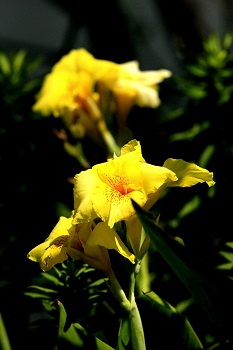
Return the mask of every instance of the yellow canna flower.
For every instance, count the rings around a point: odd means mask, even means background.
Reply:
[[[37,101],[33,107],[33,111],[38,112],[45,116],[53,115],[56,117],[64,116],[66,109],[73,111],[77,109],[82,107],[81,101],[86,98],[86,96],[93,94],[93,81],[90,75],[83,71],[78,74],[70,71],[59,70],[51,73],[46,76],[44,82],[40,91],[37,95]]]
[[[72,219],[70,218],[60,217],[59,221],[52,231],[49,236],[45,241],[34,248],[28,253],[27,257],[31,260],[39,263],[43,271],[51,269],[55,264],[60,263],[68,259],[68,254],[71,247],[75,247],[78,251],[81,247],[81,244],[77,237],[75,225],[72,225]]]
[[[101,164],[96,165],[86,171],[84,171],[74,176],[74,223],[91,221],[94,217],[99,217],[111,227],[117,222],[128,219],[135,213],[131,202],[133,198],[139,205],[144,206],[148,199],[148,195],[157,191],[165,182],[178,180],[175,173],[164,167],[153,166],[145,162],[141,162],[140,150],[136,148],[135,151],[124,153],[120,156]]]
[[[96,60],[93,55],[83,48],[79,48],[81,49],[75,49],[71,50],[68,54],[64,55],[53,67],[52,70],[53,72],[58,71],[68,71],[72,73],[79,73],[83,71],[84,71],[93,77],[96,70],[95,66],[96,64]]]
[[[112,228],[114,224],[122,220],[126,220],[127,232],[132,247],[135,254],[138,255],[139,251],[141,230],[141,225],[137,225],[135,214],[131,201],[131,199],[135,200],[138,204],[148,210],[152,207],[166,188],[175,186],[188,187],[205,182],[210,186],[214,186],[213,173],[194,164],[186,162],[180,159],[168,159],[163,166],[156,166],[146,163],[142,156],[140,143],[136,140],[132,140],[121,149],[121,153],[119,157],[116,156],[104,163],[93,166],[93,167],[74,176],[74,218],[73,223],[92,221],[94,218],[98,217]]]
[[[125,63],[113,66],[108,70],[108,74],[103,75],[99,77],[99,81],[113,94],[115,101],[115,108],[116,116],[118,120],[119,126],[123,125],[130,111],[134,105],[141,107],[157,108],[161,103],[159,96],[158,84],[162,82],[165,79],[170,77],[171,73],[169,70],[163,69],[152,71],[140,71],[138,61],[131,61]]]
[[[44,115],[53,114],[57,117],[61,112],[61,107],[65,106],[72,109],[77,106],[77,96],[82,97],[86,94],[93,94],[96,87],[96,93],[106,95],[104,98],[109,98],[109,92],[114,94],[116,102],[116,113],[125,117],[134,104],[143,107],[157,108],[160,103],[158,92],[158,84],[171,76],[171,72],[165,69],[161,69],[156,71],[140,71],[138,61],[132,61],[121,64],[105,60],[97,59],[84,48],[75,50],[71,50],[68,54],[63,56],[53,67],[51,73],[47,75],[41,90],[37,96],[37,100],[32,110],[40,112]]]
[[[81,259],[94,268],[104,271],[107,275],[111,275],[111,265],[108,252],[108,249],[114,249],[131,262],[134,263],[134,256],[123,243],[116,232],[104,223],[100,223],[96,224],[92,222],[74,225],[72,222],[73,218],[66,218],[62,216],[47,239],[42,243],[31,250],[28,254],[28,258],[31,260],[39,263],[43,271],[51,269],[55,264],[60,263],[68,259],[68,256],[75,260]]]

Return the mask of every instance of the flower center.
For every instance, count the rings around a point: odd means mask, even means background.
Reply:
[[[129,193],[133,191],[134,190],[130,188],[125,184],[119,184],[114,186],[115,190],[119,192],[123,195],[127,195]]]

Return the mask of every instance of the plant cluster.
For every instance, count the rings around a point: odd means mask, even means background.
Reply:
[[[25,51],[0,54],[0,87],[3,116],[0,124],[2,173],[1,184],[1,206],[2,228],[0,256],[1,265],[0,292],[0,347],[4,350],[12,350],[21,346],[26,349],[44,346],[49,349],[143,350],[162,349],[231,349],[233,344],[231,318],[233,311],[232,253],[231,220],[232,197],[230,171],[232,156],[232,141],[230,129],[230,118],[232,111],[233,72],[231,51],[232,37],[227,33],[222,42],[215,33],[203,42],[203,50],[190,60],[184,53],[182,57],[185,69],[184,76],[175,76],[168,70],[141,71],[137,60],[120,64],[96,58],[84,48],[74,49],[61,57],[46,74],[39,71],[42,65],[41,58],[29,59]]]

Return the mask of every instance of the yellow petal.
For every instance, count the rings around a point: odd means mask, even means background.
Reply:
[[[102,246],[108,249],[114,249],[120,254],[131,261],[131,263],[135,263],[135,257],[128,249],[122,241],[114,229],[110,228],[107,224],[102,222],[102,223],[97,224],[87,242],[87,246],[92,246],[90,247],[98,246]]]
[[[134,152],[138,158],[139,161],[144,162],[145,162],[145,160],[142,155],[141,146],[140,142],[135,139],[134,139],[130,141],[121,148],[121,156],[125,154],[130,152]]]
[[[47,241],[39,245],[33,249],[28,253],[28,258],[31,260],[39,263],[42,270],[46,271],[52,268],[55,264],[60,263],[67,259],[68,257],[66,253],[67,251],[67,247],[63,247],[63,244],[67,242],[69,236],[65,236],[65,237],[58,238],[53,241],[50,245]]]
[[[61,115],[65,115],[64,110],[68,109],[73,111],[79,107],[81,103],[81,99],[85,99],[86,95],[92,95],[93,91],[93,87],[94,81],[90,74],[84,71],[78,73],[69,71],[61,70],[56,70],[46,76],[43,83],[42,87],[36,97],[37,100],[33,107],[33,110],[40,113],[45,116],[52,115],[56,117]]]
[[[175,173],[172,171],[164,167],[156,166],[146,163],[141,163],[140,166],[143,182],[143,187],[147,195],[148,194],[155,193],[161,186],[167,183],[168,184],[172,183],[176,181],[177,181],[177,177]]]
[[[41,263],[41,260],[45,252],[49,246],[49,241],[45,241],[34,248],[27,254],[27,257],[31,260],[35,262],[37,262]]]
[[[126,221],[127,235],[129,239],[130,244],[136,257],[138,258],[141,244],[141,238],[142,226],[136,214]]]
[[[170,158],[165,161],[165,162],[163,166],[173,171],[177,175],[178,179],[176,182],[172,182],[169,186],[173,186],[188,187],[192,186],[198,183],[201,183],[206,182],[209,187],[213,186],[215,183],[215,181],[213,181],[213,173],[205,169],[200,167],[197,165],[193,163],[189,163],[180,159],[174,159]]]
[[[92,196],[93,206],[94,210],[101,219],[109,224],[112,228],[115,222],[126,219],[135,213],[131,202],[131,197],[140,205],[144,205],[147,199],[147,197],[143,189],[141,175],[139,169],[140,161],[130,158],[130,153],[129,153],[111,161],[94,166],[93,169],[99,179],[93,191]]]
[[[71,245],[73,240],[73,236],[75,233],[75,228],[72,224],[72,218],[60,217],[58,222],[48,237],[45,242],[39,245],[33,249],[28,253],[28,258],[33,261],[38,262],[43,270],[49,270],[53,266],[58,263],[62,262],[68,258],[67,253],[67,248]]]
[[[92,197],[94,188],[95,188],[98,182],[98,179],[92,169],[88,169],[88,170],[80,172],[80,173],[75,175],[74,180],[74,215],[73,222],[74,224],[93,220],[96,216],[93,210]]]
[[[77,72],[76,73],[84,70],[88,72],[88,73],[92,73],[94,69],[95,59],[92,54],[89,53],[86,49],[82,48],[78,49],[75,49],[71,50],[68,54],[64,55],[53,67],[53,71],[69,71],[73,73]]]

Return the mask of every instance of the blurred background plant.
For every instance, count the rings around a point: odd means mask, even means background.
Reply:
[[[115,302],[106,288],[101,275],[84,264],[70,261],[54,268],[45,274],[40,272],[38,266],[30,263],[26,258],[28,251],[50,232],[60,215],[69,216],[73,203],[73,188],[69,180],[84,167],[66,152],[61,141],[54,133],[59,122],[52,117],[44,118],[32,112],[32,108],[46,72],[50,70],[55,60],[49,63],[49,69],[45,71],[43,63],[44,57],[29,58],[25,49],[9,53],[2,51],[0,55],[0,99],[1,111],[0,128],[1,198],[0,213],[1,221],[0,254],[0,343],[3,350],[16,349],[21,343],[25,349],[41,347],[44,343],[49,350],[55,347],[61,309],[56,300],[62,303],[71,321],[80,324],[92,334],[99,335],[113,346],[117,335],[115,326],[117,309]],[[233,151],[231,127],[233,78],[232,35],[227,33],[222,39],[216,32],[204,39],[194,54],[187,46],[179,47],[179,61],[183,73],[174,75],[160,85],[161,105],[156,109],[134,107],[128,116],[127,125],[133,136],[141,142],[144,157],[149,164],[160,165],[169,157],[180,158],[193,162],[214,172],[216,184],[212,189],[201,186],[180,191],[175,188],[167,191],[152,210],[156,215],[160,213],[160,226],[173,237],[178,236],[186,246],[211,265],[220,269],[224,275],[232,277],[232,232],[231,227],[232,193],[231,172]],[[199,307],[171,268],[153,245],[149,252],[148,287],[173,306],[190,321],[205,349],[229,349],[233,346],[220,334],[215,333],[200,313]],[[91,164],[95,164],[105,160],[105,153],[84,137],[82,141]],[[79,330],[80,339],[85,339],[85,332]],[[35,334],[39,343],[35,345]],[[6,345],[8,335],[10,346]],[[171,322],[170,331],[175,327]],[[80,348],[85,343],[80,340]],[[64,53],[65,46],[58,57]]]

